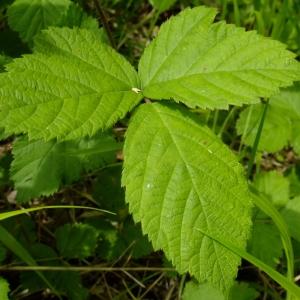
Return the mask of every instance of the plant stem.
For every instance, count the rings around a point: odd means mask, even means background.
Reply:
[[[247,116],[246,123],[241,139],[238,152],[239,152],[239,156],[240,155],[242,148],[244,142],[248,134],[248,130],[250,122],[251,117],[253,112],[253,105],[251,105],[250,108],[249,112]]]
[[[219,115],[219,110],[217,110],[214,112],[213,125],[212,130],[215,134],[216,133],[216,129],[218,121]]]
[[[218,136],[221,137],[227,126],[230,120],[234,114],[237,108],[236,106],[234,107],[233,107],[227,115],[219,131]]]
[[[239,7],[238,4],[237,0],[233,0],[234,6],[234,17],[235,25],[240,26],[241,26],[240,15]]]
[[[106,32],[111,45],[115,50],[116,48],[116,47],[112,34],[112,32],[108,23],[107,18],[103,9],[102,10],[101,0],[94,0],[94,3],[97,11],[101,20],[103,26]]]
[[[88,267],[82,266],[1,266],[0,269],[2,271],[50,271],[55,271],[66,272],[70,271],[77,272],[129,272],[143,272],[147,271],[152,272],[169,272],[176,271],[175,268],[170,268],[148,267],[114,267],[92,266],[86,266]]]
[[[264,125],[265,119],[269,104],[269,100],[267,100],[264,104],[264,106],[260,122],[256,135],[255,140],[253,145],[249,162],[248,167],[248,179],[251,177],[253,169],[254,162],[261,136],[262,130]]]
[[[221,20],[225,20],[226,19],[227,11],[227,0],[223,0],[222,3],[222,9]]]
[[[181,300],[182,299],[182,295],[184,287],[184,286],[186,279],[186,274],[184,274],[181,279],[180,282],[178,293],[178,300]]]
[[[157,10],[154,15],[150,24],[150,26],[148,34],[148,38],[151,39],[151,37],[152,37],[155,25],[157,22],[160,15],[160,11],[158,10]]]

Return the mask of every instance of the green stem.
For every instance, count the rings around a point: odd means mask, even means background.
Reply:
[[[235,23],[237,26],[241,26],[240,15],[239,7],[238,4],[237,0],[233,0],[234,6],[234,17]]]
[[[242,147],[246,138],[248,134],[248,130],[251,118],[253,111],[253,105],[251,105],[250,108],[249,113],[248,113],[245,126],[241,139],[238,152],[239,152],[239,156],[242,156],[240,155],[241,153]]]
[[[234,107],[233,107],[227,115],[219,131],[218,136],[221,137],[222,137],[223,132],[224,132],[227,127],[229,122],[233,116],[237,108],[236,106]]]
[[[222,9],[221,20],[225,20],[226,19],[227,11],[227,0],[223,0],[222,3],[223,1],[222,5]]]
[[[254,163],[257,151],[261,136],[265,120],[269,104],[269,100],[267,100],[264,104],[264,106],[260,122],[256,135],[255,140],[253,145],[249,162],[248,166],[248,170],[247,177],[250,178],[252,174]]]
[[[213,125],[212,129],[214,133],[216,133],[216,129],[218,121],[219,115],[219,110],[216,110],[214,113]]]
[[[160,15],[160,11],[158,10],[157,10],[154,15],[150,24],[148,36],[150,38],[152,37],[155,25],[157,22]]]
[[[180,283],[178,291],[178,300],[181,300],[182,298],[183,291],[184,287],[184,284],[186,280],[186,274],[184,274],[181,279],[180,282]]]

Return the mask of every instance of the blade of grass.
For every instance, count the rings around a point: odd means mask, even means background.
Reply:
[[[297,299],[300,299],[300,288],[284,276],[266,264],[244,250],[239,248],[227,241],[219,238],[217,238],[198,228],[195,228],[204,235],[208,237],[218,243],[232,252],[251,263],[260,269],[268,275],[282,287],[287,291],[297,297]]]
[[[109,211],[91,207],[80,206],[72,205],[58,205],[56,206],[43,206],[31,208],[23,209],[12,211],[0,213],[0,221],[5,219],[13,217],[19,215],[46,209],[66,209],[64,208],[71,209],[79,209],[92,210],[104,213],[115,215],[115,213]]]
[[[0,225],[0,242],[24,262],[29,265],[32,266],[37,266],[37,264],[34,259],[26,249],[8,232],[4,227]],[[39,271],[35,271],[37,274],[46,284],[59,299],[62,300],[61,296],[59,294],[56,290],[44,275]]]
[[[232,108],[227,115],[218,133],[218,136],[221,137],[222,137],[223,134],[227,127],[229,123],[229,122],[234,115],[237,109],[236,105],[235,107]]]
[[[271,218],[276,226],[280,233],[281,239],[284,249],[287,261],[287,277],[292,283],[294,279],[294,255],[292,243],[287,225],[281,215],[268,199],[264,195],[259,193],[253,186],[250,186],[252,193],[253,200],[256,206]],[[290,294],[286,299],[292,299]]]
[[[241,137],[241,139],[238,152],[240,157],[242,156],[241,153],[242,147],[246,138],[249,133],[248,131],[250,123],[250,121],[253,111],[253,104],[252,106],[251,104],[250,109],[247,116],[245,127],[243,133]]]
[[[260,140],[266,116],[269,104],[269,100],[267,100],[264,104],[264,108],[262,114],[260,122],[256,135],[254,143],[252,148],[251,155],[249,160],[247,177],[250,178],[252,174],[255,158]]]

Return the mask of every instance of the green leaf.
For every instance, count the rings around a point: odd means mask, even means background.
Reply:
[[[191,9],[186,9],[177,16],[173,17],[161,26],[158,36],[154,40],[146,49],[139,64],[139,73],[141,78],[143,94],[148,98],[157,99],[171,99],[182,102],[190,107],[227,108],[229,104],[237,105],[259,102],[259,97],[268,97],[278,92],[279,87],[291,85],[293,81],[299,79],[300,73],[299,63],[294,59],[295,55],[287,51],[284,44],[258,35],[255,31],[246,32],[241,28],[221,22],[212,25],[216,12],[213,8],[198,7]]]
[[[296,152],[300,153],[300,83],[297,83],[293,86],[282,90],[278,95],[274,96],[270,99],[269,106],[266,116],[258,149],[262,151],[275,152],[280,150],[284,147],[291,143]],[[247,145],[252,146],[257,132],[260,117],[263,109],[263,105],[259,104],[254,106],[249,107],[242,112],[237,123],[237,131],[240,135],[244,134],[244,138],[243,142]]]
[[[192,281],[191,281],[186,284],[183,295],[183,300],[225,300],[225,297],[217,290],[213,288],[207,283],[198,284]],[[254,289],[248,286],[248,284],[243,282],[238,284],[237,281],[231,289],[228,300],[255,300],[260,294]]]
[[[286,222],[291,233],[291,236],[300,242],[300,196],[297,197],[289,201],[286,206],[282,211],[282,214]]]
[[[244,250],[251,225],[250,215],[251,211],[251,202],[243,169],[231,151],[206,127],[199,124],[193,115],[175,105],[169,105],[157,103],[141,106],[131,121],[128,129],[124,152],[124,169],[122,182],[126,187],[126,200],[136,222],[141,222],[143,231],[153,243],[155,249],[163,249],[167,256],[180,273],[188,271],[200,281],[207,281],[222,291],[228,291],[233,282],[240,261],[239,257],[227,249],[203,235],[198,228],[206,229],[211,234],[225,238]]]
[[[222,293],[209,285],[209,284],[206,283],[202,284],[198,284],[192,281],[191,281],[186,284],[183,295],[182,296],[182,300],[225,300],[225,299]]]
[[[92,255],[96,247],[97,240],[98,234],[96,230],[92,226],[85,224],[66,224],[56,230],[55,234],[57,246],[57,248],[62,256],[69,259],[76,258],[83,259],[88,257]]]
[[[236,282],[230,292],[230,296],[229,299],[232,300],[256,300],[259,295],[259,293],[253,288],[249,287],[249,285],[248,284],[244,282],[238,283]]]
[[[106,41],[107,39],[103,29],[100,29],[98,22],[95,18],[88,16],[79,5],[68,0],[16,0],[11,6],[8,11],[8,21],[11,28],[20,34],[23,41],[31,43],[34,38],[41,30],[49,28],[50,26],[54,26],[74,28],[74,27],[85,28],[95,32],[98,36],[100,40]]]
[[[89,298],[89,290],[87,289],[82,285],[80,273],[72,272],[62,272],[60,273],[56,273],[56,277],[55,284],[58,290],[67,295],[67,299],[74,300],[85,300]]]
[[[252,234],[252,238],[248,245],[248,249],[250,253],[267,264],[275,269],[278,264],[283,253],[283,247],[280,235],[278,231],[274,225],[270,223],[264,223],[260,220],[257,220],[254,224]]]
[[[280,109],[283,114],[288,116],[291,120],[300,120],[300,82],[296,82],[294,85],[288,88],[282,89],[280,93],[272,97],[271,101],[273,105]]]
[[[150,0],[150,2],[156,10],[157,9],[160,13],[165,11],[169,9],[177,0]]]
[[[14,158],[11,168],[11,178],[14,182],[17,193],[17,201],[21,202],[25,202],[35,197],[43,195],[50,195],[57,191],[62,184],[68,184],[75,180],[79,179],[82,172],[102,166],[108,163],[114,162],[116,158],[116,151],[122,147],[122,144],[116,142],[113,137],[107,134],[99,134],[93,138],[58,143],[54,140],[47,142],[39,140],[29,142],[26,138],[18,139],[13,146],[13,152]]]
[[[288,144],[288,142],[291,138],[292,132],[292,124],[289,117],[272,105],[272,101],[270,101],[262,131],[260,140],[258,146],[258,150],[265,151],[273,153],[278,151]],[[238,134],[244,136],[243,143],[249,146],[253,146],[258,129],[262,112],[264,108],[262,104],[256,104],[245,109],[240,115],[236,125],[237,130]]]
[[[292,125],[292,136],[291,143],[295,152],[299,155],[300,155],[300,117],[298,121],[294,121]],[[300,93],[299,94],[300,96]]]
[[[64,19],[61,23],[62,26],[65,26],[71,28],[78,27],[87,29],[96,33],[101,41],[107,43],[108,39],[105,32],[103,28],[99,28],[99,25],[97,19],[87,15],[87,13],[77,4],[72,2],[69,7],[68,11],[65,18]]]
[[[299,173],[300,169],[297,173],[297,167],[295,166],[289,171],[291,171],[288,176],[288,177],[290,184],[290,194],[291,198],[293,198],[297,196],[300,196],[300,175]]]
[[[10,290],[8,282],[4,279],[5,278],[0,277],[0,299],[3,300],[9,300],[8,293],[9,295]]]
[[[8,72],[0,74],[0,97],[1,119],[0,126],[4,126],[8,133],[28,133],[30,139],[37,139],[41,138],[48,140],[58,137],[60,139],[72,139],[95,135],[97,131],[111,127],[140,101],[142,96],[134,88],[139,88],[139,81],[135,70],[124,58],[107,45],[100,42],[96,34],[83,29],[51,28],[37,37],[36,42],[35,53],[16,60],[7,66]]]
[[[271,171],[269,172],[262,172],[257,174],[254,179],[254,185],[257,190],[262,193],[266,195],[273,204],[280,207],[285,206],[289,199],[289,180],[280,173],[276,171]]]
[[[121,186],[121,180],[122,166],[120,165],[112,168],[108,168],[103,170],[104,171],[99,172],[97,177],[93,184],[93,197],[97,203],[99,207],[112,211],[122,214],[122,212],[126,211],[125,195],[124,190]],[[116,216],[117,218],[120,216]]]
[[[71,0],[15,0],[13,4],[9,7],[8,12],[8,21],[11,28],[19,33],[22,39],[27,42],[31,41],[36,34],[50,26],[56,26],[60,25],[68,10],[71,3]]]

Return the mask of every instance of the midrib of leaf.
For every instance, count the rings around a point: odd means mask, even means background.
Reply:
[[[168,82],[174,82],[185,78],[202,77],[204,81],[208,79],[204,77],[205,75],[226,74],[232,75],[236,77],[240,80],[250,85],[254,85],[248,81],[244,80],[236,75],[234,74],[237,73],[252,72],[256,72],[263,76],[272,79],[273,81],[277,81],[272,77],[266,75],[268,74],[260,73],[262,70],[263,72],[276,71],[280,70],[280,71],[289,73],[288,72],[288,70],[282,69],[267,68],[265,69],[249,69],[241,70],[243,69],[235,70],[220,70],[204,72],[186,75],[186,74],[176,77],[175,76],[170,80],[161,80],[160,78],[160,81],[155,83],[149,83],[146,87],[146,88],[151,87],[158,85],[158,86]],[[268,89],[264,86],[262,86],[258,84],[255,85],[258,87]],[[225,89],[224,88],[224,86],[221,87],[216,85],[216,87]],[[279,82],[283,82],[280,80],[276,80]],[[300,73],[300,68],[299,70],[299,75]],[[243,95],[244,97],[248,95]]]
[[[47,56],[42,57],[38,59],[36,54],[35,56],[31,55],[30,59],[36,61],[40,64],[44,65],[51,73],[46,73],[44,72],[40,69],[36,69],[25,66],[24,71],[29,71],[40,74],[48,76],[52,75],[52,76],[63,80],[72,82],[76,84],[80,84],[85,87],[90,89],[96,93],[100,92],[91,88],[91,87],[84,84],[80,81],[76,81],[76,80],[69,77],[64,77],[60,76],[56,73],[53,73],[53,70],[49,69],[49,66],[45,64],[44,60],[48,58]],[[128,83],[118,78],[114,75],[107,72],[107,70],[98,68],[97,66],[91,64],[84,61],[82,61],[92,67],[95,71],[95,76],[97,76],[97,72],[101,71],[105,73],[108,77],[110,77],[117,82],[121,82],[124,86],[128,86],[129,91],[132,87],[129,86]],[[70,62],[65,61],[64,64],[66,67],[67,65],[74,66],[74,62],[68,63]],[[94,74],[89,69],[88,73]],[[55,57],[55,54],[54,56],[51,57]]]
[[[201,203],[202,196],[199,193],[197,186],[194,181],[190,168],[189,163],[185,160],[184,156],[181,151],[177,141],[174,134],[172,134],[170,129],[168,125],[159,113],[159,110],[157,114],[158,115],[162,123],[167,130],[171,139],[176,147],[176,148],[181,160],[184,164],[185,168],[187,171],[189,175],[189,177],[192,183],[193,189],[196,193]],[[215,246],[215,241],[211,240],[212,243],[214,248],[214,252],[216,253],[216,257],[218,264],[218,268],[222,274],[223,282],[227,281],[224,279],[226,279],[219,261],[219,257],[218,252]],[[204,213],[206,225],[210,233],[211,230],[210,227],[210,223],[208,222],[207,213],[203,205],[201,205],[202,211]],[[217,178],[213,178],[209,173],[198,167],[197,169],[215,180],[221,185],[219,186],[223,186],[223,185]],[[201,145],[204,150],[207,150],[207,152],[211,154],[208,150],[209,149],[208,148]],[[233,197],[237,199],[235,195],[230,191],[230,193]],[[162,208],[161,212],[160,221],[163,214],[163,208]],[[225,162],[219,159],[219,157],[215,156],[215,157],[223,163]],[[181,236],[182,234],[182,224],[181,222]],[[184,218],[184,213],[182,216],[182,222]],[[180,248],[182,247],[181,240],[180,241]],[[186,205],[188,201],[185,202],[185,207],[187,206]],[[228,167],[226,163],[224,164]],[[144,180],[145,178],[147,176],[144,176]],[[157,108],[153,106],[155,109]],[[162,207],[164,207],[163,203]],[[203,243],[202,241],[201,246]],[[173,114],[172,117],[174,117]],[[161,220],[160,223],[161,225]]]
[[[151,70],[149,67],[148,72],[148,76],[147,83],[143,83],[143,87],[150,85],[151,81],[156,77],[158,72],[164,67],[167,62],[169,58],[177,49],[182,43],[192,35],[194,30],[198,27],[199,32],[204,26],[205,26],[209,25],[215,16],[215,10],[213,9],[209,9],[211,10],[207,10],[206,15],[202,16],[201,20],[197,20],[195,24],[193,24],[186,30],[185,34],[181,36],[177,43],[174,46],[161,63],[161,65],[154,71],[153,75],[149,75]],[[159,30],[163,30],[166,26],[168,30],[167,36],[167,39],[169,39],[169,35],[171,27],[170,24],[163,24]],[[151,48],[149,63],[148,65],[152,66],[153,54],[153,48]],[[208,21],[204,19],[208,17],[209,15],[209,17]],[[150,50],[146,48],[145,52]],[[156,43],[155,39],[153,42]],[[186,34],[188,31],[190,33]],[[206,22],[203,21],[205,20]]]
[[[253,60],[255,60],[257,54],[252,51],[257,49],[257,46],[251,41],[252,43],[245,45],[241,48],[237,49],[234,53],[230,53],[230,55],[219,62],[220,63],[216,66],[215,67],[216,71],[214,72],[218,71],[218,68],[222,66],[224,63],[228,64],[228,61],[233,60],[236,54],[240,55],[242,54],[244,50],[251,53],[252,56],[247,58],[246,60],[243,60],[243,66],[244,68],[247,62],[248,63]],[[201,53],[201,59],[199,59],[193,62],[191,66],[189,67],[185,73],[185,75],[187,75],[193,67],[199,63],[199,61],[205,61],[207,58],[211,53],[218,46],[219,48],[222,43],[224,44],[229,41],[234,41],[238,38],[235,36],[241,33],[237,31],[234,35],[227,36],[225,37],[227,38],[221,40],[216,40],[216,41],[210,48],[206,49],[205,53]],[[271,51],[269,50],[273,48],[268,45],[268,47],[265,47],[262,51],[261,48],[259,52],[260,56],[263,52]],[[228,71],[245,71],[244,70],[243,68],[242,68],[238,70],[233,69],[229,69]],[[213,24],[212,27],[213,28],[217,26],[213,26],[222,23],[226,25],[225,23],[221,22]],[[260,69],[254,69],[248,68],[248,69],[244,69],[249,71],[253,70],[256,71]],[[250,35],[251,31],[246,32],[245,30],[244,34],[246,34]],[[291,54],[291,59],[296,57],[295,56]],[[249,51],[250,46],[254,50],[250,51]],[[273,70],[271,69],[261,69],[264,70]],[[219,70],[222,71],[227,71],[227,70]],[[210,73],[208,72],[201,72],[204,73]],[[209,31],[207,34],[208,35]],[[282,50],[284,49],[279,49]]]

